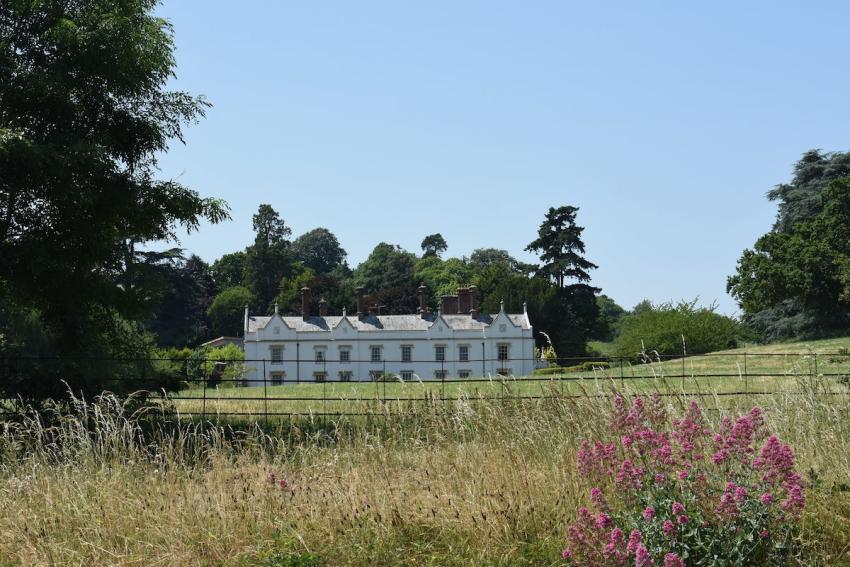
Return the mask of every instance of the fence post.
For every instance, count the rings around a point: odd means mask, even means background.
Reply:
[[[683,347],[682,366],[681,389],[684,393],[685,387],[685,374],[686,370],[685,366],[686,352],[686,348],[683,340]]]
[[[206,358],[201,358],[202,374],[203,391],[202,410],[202,423],[206,422],[206,407],[207,389],[206,362]]]
[[[265,364],[265,358],[263,361],[263,376],[264,398],[264,409],[266,425],[268,426],[268,402],[267,379],[268,379]]]
[[[623,389],[625,385],[624,376],[624,364],[625,360],[623,356],[619,357],[620,363],[620,372],[621,382],[621,386]]]
[[[384,357],[383,364],[382,377],[381,377],[383,384],[383,402],[385,405],[387,396],[386,393],[386,385],[387,379],[386,374],[386,361]]]
[[[749,393],[748,392],[748,371],[747,356],[747,352],[745,349],[744,356],[744,368],[745,390],[745,394]]]
[[[818,373],[818,354],[814,352],[814,375],[812,381],[812,385],[813,387],[817,379]]]

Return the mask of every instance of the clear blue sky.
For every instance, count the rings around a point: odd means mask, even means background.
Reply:
[[[178,76],[174,86],[207,96],[214,106],[200,124],[189,129],[186,146],[177,145],[161,162],[163,177],[175,177],[206,195],[224,197],[232,207],[233,221],[185,237],[182,245],[209,261],[251,243],[251,216],[261,202],[271,203],[297,234],[322,225],[336,233],[354,266],[381,240],[418,252],[422,236],[440,231],[449,243],[448,255],[467,255],[477,247],[502,247],[523,260],[533,259],[524,252],[549,206],[578,205],[589,258],[599,265],[593,282],[627,308],[646,297],[656,301],[697,297],[732,314],[737,308],[725,292],[725,282],[742,250],[770,227],[776,208],[763,197],[770,187],[789,178],[793,162],[807,149],[850,150],[849,3],[755,2],[599,2],[315,2],[166,0],[158,11],[176,26]]]

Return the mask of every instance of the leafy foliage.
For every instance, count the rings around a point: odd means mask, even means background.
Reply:
[[[582,283],[590,282],[589,270],[595,269],[597,266],[585,258],[585,245],[581,239],[581,235],[584,229],[576,224],[576,216],[579,208],[571,206],[564,206],[557,208],[550,208],[538,231],[538,238],[527,246],[525,250],[538,252],[543,263],[539,272],[553,279],[559,288],[564,288],[568,279],[572,279]]]
[[[372,302],[382,307],[381,312],[387,314],[414,313],[417,306],[415,273],[416,259],[414,254],[403,250],[400,246],[381,242],[375,247],[367,259],[356,268],[353,273],[353,280],[356,285],[364,287],[369,294]]]
[[[729,278],[727,284],[728,291],[740,304],[751,324],[758,329],[770,340],[792,336],[812,336],[846,329],[850,324],[850,178],[834,179],[818,198],[820,203],[818,212],[783,231],[774,230],[761,237],[752,250],[745,250],[738,264],[737,273]]]
[[[641,353],[649,353],[656,352],[661,355],[699,354],[734,347],[742,331],[738,323],[732,318],[716,313],[716,306],[698,307],[695,301],[676,304],[668,303],[657,305],[650,304],[622,318],[620,334],[615,343],[617,354],[621,356],[636,356]]]
[[[0,8],[0,262],[0,280],[7,285],[11,299],[38,317],[57,354],[113,355],[147,349],[146,342],[128,343],[141,337],[141,331],[123,317],[139,318],[151,309],[148,296],[140,292],[137,248],[148,242],[176,240],[179,230],[196,230],[202,221],[219,222],[229,217],[224,202],[204,197],[175,181],[156,179],[156,158],[174,139],[182,141],[184,126],[201,118],[209,105],[204,99],[164,88],[174,74],[173,39],[170,24],[153,14],[155,0],[130,0],[122,2],[34,2],[11,0]],[[112,376],[100,374],[101,368],[90,368],[84,376],[69,371],[64,377],[75,387],[103,389]],[[32,379],[43,382],[59,380],[32,372]],[[55,389],[47,384],[30,391]]]
[[[449,248],[444,238],[440,233],[437,233],[426,236],[421,243],[421,247],[424,257],[439,257]]]
[[[813,219],[822,211],[823,205],[821,196],[831,180],[850,176],[850,152],[842,152],[825,153],[820,150],[810,150],[794,165],[794,174],[790,182],[778,185],[766,194],[770,200],[778,202],[778,211],[774,231],[779,232],[791,232],[797,223]]]
[[[208,309],[207,314],[211,321],[213,333],[218,336],[242,336],[244,324],[244,308],[251,305],[253,301],[253,296],[247,288],[240,286],[235,286],[224,290],[216,295]]]
[[[316,228],[301,235],[292,244],[293,257],[316,274],[325,274],[344,264],[347,253],[340,245],[335,235],[326,228]]]

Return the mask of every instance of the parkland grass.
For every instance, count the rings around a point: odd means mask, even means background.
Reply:
[[[601,437],[607,426],[615,391],[628,397],[642,391],[634,382],[583,381],[583,397],[554,395],[526,400],[492,397],[428,407],[410,405],[376,419],[301,419],[279,424],[274,431],[250,426],[241,431],[213,424],[163,422],[132,404],[109,397],[4,424],[0,438],[0,564],[19,565],[558,565],[566,528],[587,491],[575,474],[574,454],[581,440]],[[850,565],[850,395],[826,392],[815,383],[795,382],[793,388],[771,396],[721,396],[709,389],[691,395],[659,379],[655,383],[673,415],[696,396],[712,421],[760,405],[765,410],[768,427],[795,448],[799,471],[805,471],[807,505],[800,533],[802,565]]]

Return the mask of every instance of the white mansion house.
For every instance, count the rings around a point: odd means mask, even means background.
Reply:
[[[456,295],[442,296],[438,312],[432,313],[426,306],[426,287],[420,284],[418,313],[407,315],[379,315],[376,308],[367,310],[362,287],[357,289],[357,315],[327,316],[325,300],[319,301],[319,314],[315,316],[309,313],[310,289],[302,288],[302,316],[282,316],[275,310],[274,316],[250,316],[246,307],[244,326],[244,343],[247,386],[262,385],[264,375],[268,384],[326,381],[374,380],[389,374],[405,380],[424,380],[477,377],[493,375],[528,375],[534,369],[534,344],[531,324],[527,314],[506,314],[503,303],[499,314],[478,314],[476,286],[461,287]]]

